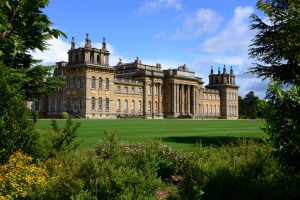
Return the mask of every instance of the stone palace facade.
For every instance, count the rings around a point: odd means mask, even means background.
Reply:
[[[115,118],[125,116],[132,116],[148,118],[211,118],[238,119],[238,87],[235,83],[235,77],[232,68],[227,72],[225,66],[222,72],[219,70],[215,74],[212,67],[209,77],[209,84],[205,86],[202,78],[196,77],[195,72],[189,71],[186,65],[179,66],[179,68],[163,70],[160,64],[152,65],[145,64],[137,57],[135,61],[130,63],[123,63],[121,59],[116,66],[109,66],[109,54],[104,37],[101,49],[93,48],[87,33],[87,35],[84,47],[76,48],[74,38],[72,39],[71,48],[68,52],[68,62],[58,62],[53,75],[63,75],[65,78],[65,83],[61,89],[40,100],[36,105],[36,109],[43,115],[54,117],[65,111],[76,117],[90,118]]]

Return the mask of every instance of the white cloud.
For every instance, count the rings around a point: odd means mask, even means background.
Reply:
[[[136,14],[143,15],[141,14],[149,13],[163,9],[172,8],[176,10],[180,10],[182,7],[182,5],[180,1],[178,0],[147,0],[143,2],[139,8],[136,12]]]
[[[191,14],[185,16],[185,17],[181,26],[175,33],[172,37],[172,39],[191,39],[199,37],[202,34],[207,32],[210,33],[215,32],[218,28],[223,18],[214,11],[209,9],[200,8],[195,12]]]
[[[207,39],[204,43],[202,47],[205,52],[210,53],[218,53],[226,51],[231,52],[233,51],[238,53],[242,51],[247,51],[253,37],[255,33],[249,29],[249,19],[250,15],[254,12],[253,8],[249,6],[245,7],[238,7],[235,9],[233,18],[227,24],[224,29],[214,36]]]
[[[68,60],[68,56],[67,53],[70,48],[71,45],[67,42],[61,38],[55,39],[57,38],[53,38],[47,41],[48,45],[49,45],[47,50],[43,51],[38,50],[31,52],[31,56],[32,55],[34,59],[42,60],[42,64],[47,65],[54,65],[56,61],[57,62],[62,61],[66,61]]]

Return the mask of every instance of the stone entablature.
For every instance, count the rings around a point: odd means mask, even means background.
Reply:
[[[67,111],[72,115],[77,117],[92,118],[115,118],[119,116],[128,115],[142,116],[145,118],[169,118],[180,117],[203,118],[223,118],[238,119],[238,97],[237,99],[238,88],[235,84],[235,76],[231,67],[228,74],[225,65],[222,74],[219,69],[217,74],[214,74],[212,67],[209,77],[209,84],[205,86],[202,78],[195,76],[195,72],[190,71],[185,64],[173,69],[162,70],[161,64],[152,65],[144,64],[138,56],[135,61],[130,63],[123,63],[121,59],[116,66],[109,66],[109,54],[104,37],[101,49],[92,48],[91,42],[87,34],[85,46],[81,48],[76,48],[74,38],[72,39],[71,48],[68,52],[69,56],[69,62],[58,62],[55,70],[54,75],[64,75],[66,82],[59,91],[55,91],[46,98],[40,100],[36,106],[42,114],[49,115],[56,115],[63,111]]]

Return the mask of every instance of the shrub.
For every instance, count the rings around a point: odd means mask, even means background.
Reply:
[[[19,199],[32,196],[35,193],[42,193],[43,189],[45,189],[47,185],[47,181],[48,175],[46,168],[42,165],[32,164],[32,158],[23,154],[19,152],[17,152],[11,156],[6,164],[0,166],[0,199]]]
[[[66,112],[61,112],[60,115],[60,119],[68,119],[69,118],[69,114]]]

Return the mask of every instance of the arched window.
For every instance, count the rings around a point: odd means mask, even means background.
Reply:
[[[96,87],[96,80],[95,76],[92,76],[92,81],[91,85],[92,89],[95,89]]]
[[[94,110],[95,108],[95,97],[92,97],[91,102],[91,109]]]
[[[127,112],[128,112],[128,100],[125,100],[124,103],[124,111]]]
[[[106,112],[109,112],[109,98],[106,98],[105,106],[106,108]]]
[[[141,101],[139,99],[138,104],[138,112],[142,111],[141,110]]]
[[[135,102],[136,101],[132,100],[131,105],[131,111],[134,112],[135,112]]]
[[[121,105],[121,102],[119,98],[117,101],[117,111],[120,111],[121,107],[120,109]]]
[[[103,78],[99,77],[99,81],[98,84],[99,90],[102,90],[102,79]]]
[[[98,101],[98,107],[100,108],[98,108],[101,113],[102,111],[102,98],[100,97]]]
[[[109,84],[109,80],[110,79],[106,78],[106,90],[109,90],[109,86],[110,82]]]
[[[100,57],[101,56],[97,55],[97,63],[100,64]]]

